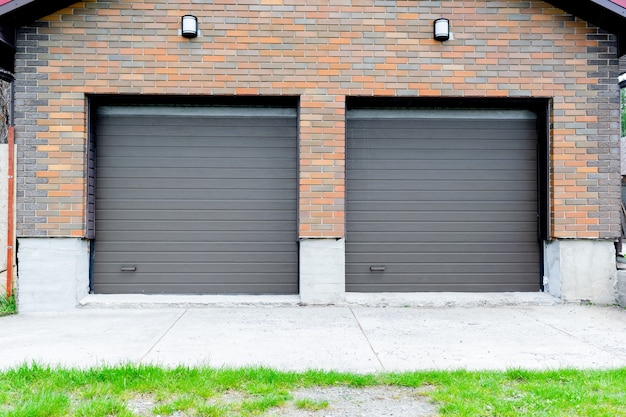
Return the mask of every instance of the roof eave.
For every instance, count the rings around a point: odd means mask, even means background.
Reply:
[[[29,23],[53,13],[77,2],[76,0],[48,0],[44,1],[38,0],[14,0],[0,6],[0,20],[11,23],[16,27]]]
[[[14,69],[15,39],[15,33],[17,28],[24,25],[51,14],[76,2],[75,0],[13,0],[0,6],[0,55],[0,70],[7,71],[12,73]]]
[[[626,55],[626,9],[608,0],[591,0],[583,1],[561,0],[546,0],[551,4],[565,11],[581,18],[611,33],[615,34],[618,38],[618,56]]]

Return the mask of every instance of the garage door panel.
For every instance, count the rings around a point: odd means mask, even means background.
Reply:
[[[147,106],[101,106],[98,110],[99,117],[104,120],[111,119],[116,122],[114,126],[124,126],[133,127],[137,125],[136,121],[144,119],[152,122],[156,118],[160,120],[160,126],[188,126],[207,127],[206,119],[211,119],[210,123],[212,128],[233,126],[233,120],[236,126],[246,126],[251,128],[262,127],[270,127],[285,124],[285,120],[295,116],[296,108],[262,107],[249,107],[245,106],[222,108],[226,111],[221,111],[218,107],[209,105],[205,106],[200,105],[184,109],[158,105],[151,108]],[[191,114],[194,110],[197,114]],[[110,123],[105,127],[111,127]]]
[[[435,284],[440,283],[446,285],[458,284],[462,285],[485,284],[502,284],[513,285],[521,279],[524,279],[525,273],[520,274],[510,269],[503,277],[501,273],[495,273],[491,274],[486,272],[464,274],[462,277],[456,273],[448,273],[444,272],[438,273],[422,273],[418,275],[411,273],[404,274],[400,273],[396,274],[388,274],[370,273],[363,279],[365,284],[382,284],[385,277],[392,276],[395,282],[401,285],[410,285],[417,280],[421,283],[428,283]]]
[[[187,109],[159,105],[154,107],[142,106],[100,106],[98,113],[100,120],[107,122],[112,120],[116,123],[106,123],[100,128],[114,128],[118,126],[137,127],[137,120],[145,120],[149,122],[159,119],[159,126],[192,126],[206,128],[208,119],[212,128],[245,126],[250,128],[265,127],[272,127],[285,125],[286,120],[296,116],[296,108],[263,107],[230,107],[221,112],[218,107],[198,105]],[[194,110],[197,114],[191,114]]]
[[[175,293],[188,294],[238,294],[243,293],[266,294],[293,294],[297,292],[297,286],[283,283],[267,283],[261,284],[247,283],[239,284],[235,283],[215,284],[208,284],[199,282],[189,283],[174,282],[172,283],[154,283],[150,285],[153,294],[171,294]],[[140,284],[126,283],[124,286],[127,293],[145,293],[145,284]],[[109,294],[114,293],[118,291],[118,284],[104,284],[100,286],[100,293]]]
[[[145,287],[149,284],[153,294],[164,293],[174,294],[178,293],[187,294],[217,294],[221,293],[232,294],[249,292],[248,288],[253,289],[253,293],[268,294],[294,294],[294,290],[297,291],[297,286],[287,282],[287,277],[283,280],[273,278],[271,274],[259,274],[259,278],[263,278],[263,280],[251,278],[249,273],[231,275],[233,281],[227,281],[224,274],[209,275],[210,279],[204,274],[188,274],[188,279],[181,283],[179,279],[181,275],[163,274],[151,274],[149,280],[134,282],[128,280],[124,274],[119,275],[119,283],[117,283],[118,275],[110,274],[104,275],[110,284],[104,284],[103,289],[110,289],[104,293],[115,293],[115,286],[123,285],[129,289],[132,294],[132,288],[138,288],[137,293],[145,293]],[[268,291],[268,288],[275,288],[275,291]],[[167,287],[167,291],[160,290]]]
[[[187,208],[179,210],[181,218],[186,219],[183,221],[209,221],[219,223],[233,221],[244,221],[251,220],[268,222],[277,221],[282,221],[286,218],[293,218],[293,210],[257,210],[253,213],[242,210],[223,211],[215,210],[188,210]],[[146,208],[142,210],[101,210],[98,217],[103,220],[134,221],[171,221],[171,213],[166,210],[157,210]]]
[[[356,254],[363,254],[374,255],[378,253],[393,254],[405,253],[410,255],[422,253],[426,254],[431,253],[447,253],[453,256],[456,254],[496,254],[509,253],[517,251],[521,253],[536,253],[536,244],[527,242],[489,243],[484,243],[480,245],[470,244],[463,242],[436,242],[414,243],[405,243],[401,245],[383,244],[372,242],[362,243],[349,238],[346,242],[350,242],[351,250],[349,255]]]
[[[184,110],[166,106],[155,106],[150,108],[146,106],[99,106],[98,115],[101,122],[99,130],[105,133],[110,130],[120,128],[131,133],[136,132],[137,126],[148,125],[156,120],[159,120],[159,128],[177,127],[183,129],[188,127],[205,128],[210,124],[210,128],[216,131],[224,127],[228,133],[230,127],[234,133],[239,127],[256,128],[273,128],[264,130],[264,134],[275,132],[277,127],[289,126],[290,120],[296,116],[296,109],[272,107],[261,108],[243,107],[237,108],[231,107],[225,112],[220,112],[218,108],[213,106],[197,106],[191,111],[199,111],[196,115]],[[191,133],[197,133],[198,129],[191,129]],[[141,134],[146,132],[138,130]],[[167,108],[168,112],[162,111]]]
[[[186,169],[184,172],[174,173],[170,176],[164,173],[165,167],[160,170],[152,170],[148,172],[143,169],[134,169],[127,172],[135,177],[124,177],[123,174],[111,174],[106,177],[101,178],[99,182],[105,188],[114,188],[117,183],[117,188],[129,188],[136,187],[143,188],[145,183],[147,187],[154,187],[155,184],[162,184],[166,185],[168,182],[175,185],[183,184],[188,181],[190,185],[184,185],[188,188],[192,187],[202,181],[201,174],[210,173],[210,169],[202,168],[198,168],[195,173],[190,169]],[[296,177],[292,178],[286,177],[286,174],[296,168],[295,167],[271,170],[238,168],[223,169],[226,171],[212,176],[211,180],[205,180],[208,185],[211,181],[216,187],[227,188],[246,189],[247,185],[251,181],[256,181],[263,182],[270,186],[280,186],[289,181],[294,181]],[[107,167],[113,170],[117,167]],[[151,171],[155,176],[149,176]],[[222,185],[228,183],[228,188]]]
[[[380,252],[384,254],[384,259],[380,258],[391,264],[400,263],[438,263],[452,263],[456,264],[475,263],[486,263],[495,261],[492,253],[477,252],[471,253],[465,251],[463,252],[426,252],[414,253]],[[522,252],[517,252],[513,247],[509,252],[503,251],[497,254],[497,261],[507,263],[526,263],[534,257],[534,251],[526,253]],[[363,253],[359,252],[351,254],[352,264],[357,265],[365,265],[369,268],[374,260],[378,259],[376,253]]]
[[[438,160],[421,160],[419,165],[414,164],[416,161],[410,158],[400,159],[391,161],[381,159],[373,155],[368,155],[364,153],[362,155],[367,157],[371,156],[372,161],[360,160],[350,160],[350,170],[355,169],[355,174],[358,170],[367,171],[374,169],[381,169],[388,164],[391,171],[398,169],[411,169],[411,165],[419,171],[450,170],[454,172],[471,171],[479,171],[485,168],[484,161],[465,160],[460,157],[454,161]],[[501,161],[495,160],[489,161],[489,166],[496,170],[503,170],[524,171],[528,169],[528,161],[512,159]]]
[[[470,277],[467,282],[457,282],[459,281],[445,282],[444,276],[438,276],[432,279],[421,280],[418,278],[413,278],[412,282],[400,283],[395,286],[395,292],[413,292],[416,284],[418,284],[421,292],[537,292],[536,286],[517,282],[509,283],[503,283],[495,279],[491,281],[483,282],[476,281],[480,276]],[[346,284],[346,290],[350,292],[388,292],[388,285],[383,282],[373,283],[363,283],[357,287],[350,284]],[[515,276],[512,278],[519,278]]]
[[[161,210],[171,210],[178,209],[202,211],[208,214],[225,210],[231,211],[234,213],[241,211],[252,211],[249,215],[253,216],[258,211],[272,211],[277,210],[290,211],[291,207],[295,206],[295,202],[287,203],[285,201],[269,200],[256,200],[252,203],[246,200],[228,200],[216,201],[212,200],[190,199],[164,200],[159,198],[155,199],[136,200],[134,199],[111,199],[113,198],[99,201],[99,210],[138,210],[142,211]],[[295,213],[290,213],[291,218],[295,218]]]
[[[346,281],[348,291],[506,291],[539,290],[539,259],[537,209],[537,138],[536,115],[526,111],[486,110],[390,109],[386,110],[349,110],[347,118],[347,194]],[[385,272],[372,272],[370,266],[385,265]]]
[[[459,180],[460,173],[459,170],[452,170],[440,171],[437,180],[444,181],[450,180],[457,181],[480,181],[484,180],[513,181],[536,182],[536,172],[527,170],[514,170],[510,169],[502,170],[462,170],[463,179]],[[382,181],[395,180],[406,180],[407,176],[412,176],[414,180],[431,180],[433,176],[431,170],[421,169],[415,169],[415,161],[399,161],[398,166],[384,170],[377,175],[377,178]],[[359,171],[368,171],[372,169],[379,169],[383,164],[378,161],[372,161],[371,164],[362,163],[361,167],[357,162],[351,166],[351,172],[358,177],[365,173]],[[353,181],[358,186],[361,181],[355,180]]]
[[[461,229],[466,232],[475,233],[495,232],[500,233],[508,233],[526,232],[531,234],[536,232],[536,218],[532,220],[524,223],[518,222],[511,224],[513,222],[500,222],[486,221],[480,222],[473,220],[468,220],[463,223],[461,218],[454,221],[435,222],[437,221],[423,221],[419,222],[410,220],[401,222],[386,222],[382,225],[378,222],[351,222],[351,233],[382,233],[386,232],[409,233],[443,232],[456,233]]]
[[[104,223],[98,230],[102,232],[109,231],[118,232],[120,225],[125,231],[133,233],[139,231],[170,232],[177,231],[186,232],[184,231],[210,230],[217,232],[224,231],[231,232],[239,230],[243,231],[247,231],[253,228],[260,232],[285,232],[290,233],[289,238],[293,238],[292,234],[293,230],[281,219],[272,221],[270,220],[263,220],[262,224],[257,225],[257,220],[251,221],[245,219],[231,221],[219,220],[204,221],[200,220],[117,220],[114,225]]]
[[[291,272],[281,274],[276,272],[266,273],[256,273],[255,271],[215,273],[203,271],[198,273],[184,273],[158,272],[139,274],[135,274],[122,272],[108,273],[102,275],[108,277],[107,284],[112,284],[117,283],[120,285],[141,284],[145,285],[160,284],[172,284],[181,283],[181,277],[186,277],[182,284],[195,284],[199,286],[208,285],[223,285],[230,284],[236,286],[250,285],[251,286],[261,286],[269,283],[274,284],[281,284],[288,287],[294,282],[290,279]]]
[[[184,251],[160,252],[158,260],[154,260],[154,254],[151,252],[143,252],[136,250],[132,253],[121,251],[116,251],[113,246],[110,251],[116,262],[111,264],[118,266],[115,270],[119,272],[119,263],[130,264],[134,262],[138,264],[155,263],[153,264],[172,263],[228,263],[235,262],[245,264],[268,263],[268,258],[272,260],[274,264],[282,264],[290,270],[298,264],[294,262],[293,256],[287,252],[277,253],[270,250],[261,252],[246,252],[242,251],[235,253],[224,251],[203,252],[199,251]]]
[[[398,132],[394,130],[393,140],[379,141],[371,141],[367,143],[367,149],[376,150],[398,150],[417,151],[422,152],[434,150],[447,150],[453,147],[460,150],[476,151],[477,147],[490,150],[508,150],[531,151],[535,148],[532,143],[506,140],[502,140],[502,135],[486,135],[491,137],[487,137],[479,132],[474,133],[472,138],[464,135],[462,139],[453,136],[439,137],[436,138],[431,136],[423,139],[419,144],[414,143],[415,132],[411,130],[403,132]],[[375,129],[367,129],[369,130],[354,131],[353,135],[359,135],[365,138],[374,137],[378,134]],[[536,132],[531,130],[524,133],[530,139],[536,137]],[[422,129],[421,135],[427,135],[430,133]]]
[[[212,167],[200,167],[192,168],[186,167],[175,172],[171,172],[169,176],[165,170],[169,167],[153,168],[136,168],[128,169],[123,173],[112,172],[120,168],[115,166],[101,166],[99,170],[106,169],[112,171],[102,176],[102,180],[118,178],[128,178],[128,183],[133,185],[133,181],[139,181],[147,179],[151,179],[157,181],[164,179],[173,180],[180,179],[184,180],[202,178],[202,176],[211,175],[210,180],[222,180],[230,181],[232,185],[239,187],[237,188],[245,187],[246,183],[232,184],[237,180],[274,179],[281,179],[286,180],[295,178],[285,177],[296,168],[294,163],[290,168],[289,164],[284,164],[282,160],[274,160],[275,164],[280,165],[281,169],[257,169],[242,167],[233,167],[231,163],[230,168]],[[213,170],[217,170],[223,171],[211,176]]]
[[[129,152],[122,156],[115,155],[119,152],[110,152],[103,150],[99,156],[107,158],[103,162],[103,166],[114,167],[126,167],[133,166],[139,168],[152,168],[158,164],[159,167],[176,168],[186,167],[193,168],[203,167],[232,168],[234,164],[243,168],[247,167],[247,158],[256,159],[262,156],[267,161],[262,161],[258,166],[254,164],[254,169],[271,169],[282,168],[277,163],[281,161],[285,163],[288,168],[296,163],[289,156],[293,153],[287,148],[278,148],[270,154],[263,154],[260,147],[249,146],[243,150],[249,156],[239,155],[237,151],[222,149],[217,149],[203,156],[202,150],[198,149],[189,156],[182,155],[178,148],[172,148],[167,157],[162,156],[142,156],[139,150],[136,154]],[[224,164],[225,159],[229,164]]]
[[[453,262],[433,263],[416,263],[412,262],[404,264],[402,263],[381,264],[386,267],[385,271],[378,274],[387,278],[395,278],[402,277],[405,279],[415,272],[417,266],[421,274],[444,275],[456,274],[461,267],[464,272],[464,277],[468,274],[504,274],[520,270],[525,271],[528,269],[528,264],[524,262],[523,263],[505,262],[499,263],[491,261],[484,263]],[[371,262],[360,264],[355,264],[351,271],[353,273],[360,273],[368,276],[377,274],[370,272]],[[536,273],[540,272],[537,266]]]
[[[225,158],[230,160],[230,167],[234,164],[243,168],[247,166],[246,162],[250,159],[254,159],[263,156],[273,162],[278,162],[274,160],[284,160],[287,166],[295,166],[294,161],[290,157],[293,152],[289,152],[289,150],[284,148],[278,148],[275,152],[269,153],[259,147],[248,146],[240,150],[232,148],[230,149],[212,149],[210,153],[206,150],[199,149],[193,156],[204,158],[204,164],[196,164],[189,167],[194,168],[211,167],[215,164],[219,164],[221,158]],[[140,151],[135,155],[128,153],[119,159],[115,159],[107,160],[105,166],[117,167],[122,166],[129,167],[127,159],[131,158],[142,158],[142,161],[147,161],[142,165],[148,168],[153,168],[155,163],[163,160],[163,156],[159,157],[150,157],[142,156]],[[174,162],[178,159],[185,158],[184,156],[176,156],[178,157],[167,158]],[[176,168],[183,168],[188,167],[186,159],[183,163]],[[267,167],[270,168],[281,168],[280,164]],[[101,156],[108,156],[106,151]],[[149,146],[159,146],[154,143]],[[183,143],[178,146],[185,146]]]
[[[380,221],[387,220],[390,225],[397,223],[408,227],[410,222],[419,222],[417,223],[432,222],[464,221],[473,222],[507,222],[513,220],[532,223],[536,222],[536,213],[521,211],[503,211],[499,212],[489,211],[472,211],[459,210],[455,212],[449,212],[443,211],[439,212],[425,211],[404,212],[394,211],[356,211],[351,213],[351,230],[359,230],[357,228],[368,228],[364,230],[373,230],[368,227],[374,227]],[[390,216],[393,216],[393,221],[388,220]]]
[[[170,262],[137,262],[131,261],[128,264],[136,268],[137,272],[144,274],[193,274],[198,276],[214,274],[250,274],[255,275],[259,273],[266,274],[297,273],[297,265],[294,261],[291,264],[282,262],[268,263],[259,262],[255,263],[245,262],[238,262],[234,267],[232,263],[208,262],[178,262],[174,261]],[[120,271],[120,266],[118,262],[102,265],[101,273],[121,274],[121,276],[129,275]],[[145,277],[147,281],[151,278]]]
[[[149,286],[151,290],[149,293],[159,293],[158,288],[162,286],[169,286],[168,292],[173,294],[178,293],[185,293],[190,294],[199,293],[214,294],[219,292],[205,291],[210,288],[222,288],[222,293],[249,293],[249,288],[258,293],[270,293],[263,290],[270,286],[278,289],[275,293],[282,294],[292,294],[297,290],[297,286],[289,281],[291,273],[282,275],[273,273],[269,274],[234,273],[224,274],[217,273],[213,274],[203,272],[196,274],[190,273],[184,274],[185,280],[181,282],[182,274],[162,273],[157,273],[137,275],[141,278],[130,279],[129,273],[103,274],[107,286],[111,289],[109,293],[115,291],[115,286],[123,285],[130,288],[135,287],[142,288],[139,292],[147,293],[144,287]]]
[[[241,191],[236,189],[200,189],[193,192],[189,190],[173,189],[165,189],[169,198],[182,200],[191,199],[198,199],[207,201],[214,200],[223,200],[234,201],[240,199],[250,202],[257,200],[264,200],[268,197],[263,191],[270,190],[270,187],[262,190],[255,189],[254,193],[250,193],[249,197],[242,197]],[[164,190],[154,189],[118,189],[114,191],[117,199],[129,199],[136,198],[157,201],[163,196]],[[286,190],[277,189],[272,192],[276,199],[287,203],[293,201],[293,193]],[[106,192],[106,188],[102,191]]]
[[[394,124],[394,131],[411,131],[412,127],[403,122],[406,120],[417,121],[421,130],[431,130],[425,137],[429,138],[434,133],[445,134],[456,130],[469,131],[464,134],[480,137],[477,133],[481,132],[486,124],[494,127],[483,133],[487,134],[491,131],[501,131],[535,129],[535,115],[529,111],[522,112],[508,110],[501,112],[488,109],[478,110],[461,109],[457,111],[442,109],[419,109],[419,115],[412,109],[390,109],[369,110],[362,109],[351,111],[351,120],[358,121],[359,124],[352,127],[356,132],[360,129],[381,129],[384,125]],[[442,125],[446,126],[445,130],[441,130]],[[506,120],[506,124],[502,124],[502,120]]]
[[[183,143],[191,138],[204,137],[204,133],[201,129],[206,128],[206,123],[176,125],[170,124],[166,125],[160,124],[160,136],[156,137],[152,136],[150,132],[137,125],[137,119],[134,126],[112,126],[107,129],[103,129],[101,136],[106,136],[117,137],[109,142],[112,144],[120,144],[120,140],[118,136],[122,134],[131,135],[135,137],[144,137],[151,138],[151,143],[157,144],[165,144],[171,146],[176,143]],[[279,126],[264,130],[268,126],[254,126],[254,127],[242,125],[235,120],[233,120],[231,125],[222,127],[216,126],[211,127],[212,135],[233,140],[235,147],[241,147],[247,145],[253,145],[267,138],[272,138],[281,137],[288,138],[292,131],[289,126]],[[249,134],[252,128],[257,128],[262,130],[252,139]],[[154,119],[149,119],[144,124],[148,124]],[[172,137],[181,139],[172,141]],[[211,139],[207,143],[211,143]]]
[[[189,156],[173,155],[166,157],[134,157],[126,155],[121,156],[115,155],[117,152],[107,152],[100,155],[102,157],[115,159],[105,161],[108,167],[126,167],[132,164],[137,168],[150,168],[157,166],[164,168],[175,168],[181,166],[182,158],[184,161],[184,166],[188,168],[205,168],[208,166],[215,168],[220,168],[229,169],[230,172],[234,172],[233,164],[245,165],[239,159],[227,158],[217,158],[212,156],[204,157],[198,157],[198,152],[193,153]],[[284,169],[288,169],[296,164],[291,158],[283,156],[278,158],[277,154],[272,154],[255,163],[255,170],[261,171],[264,170],[272,171],[277,170],[277,167],[284,167]],[[246,166],[240,166],[239,170],[251,170]],[[173,150],[172,153],[177,151]]]
[[[536,157],[536,150],[515,150],[515,159],[509,150],[492,149],[480,150],[466,150],[462,153],[457,149],[444,150],[440,149],[417,150],[403,149],[371,149],[367,148],[362,150],[353,152],[353,157],[360,159],[376,159],[381,161],[414,160],[439,161],[437,160],[450,161],[461,160],[465,161],[468,159],[476,163],[483,161],[496,160],[509,160],[516,161],[521,159],[522,161],[534,160]],[[475,165],[480,168],[479,164]]]
[[[529,237],[536,238],[536,233],[521,233],[517,236],[513,235],[509,232],[479,231],[475,232],[464,230],[461,234],[458,230],[450,232],[441,231],[433,232],[395,232],[391,233],[369,232],[351,232],[351,239],[355,241],[365,241],[383,244],[394,244],[401,245],[405,243],[411,243],[418,239],[429,242],[436,243],[457,242],[466,244],[499,243],[514,243],[520,241],[520,238],[528,239]]]
[[[99,109],[96,133],[97,161],[96,198],[96,229],[94,271],[94,292],[249,293],[297,293],[297,235],[296,224],[297,202],[297,122],[295,109],[269,108],[219,108],[196,106],[106,106]],[[121,272],[123,265],[135,267],[133,272]]]
[[[365,140],[381,138],[385,132],[389,135],[389,128],[393,129],[392,134],[397,147],[408,146],[417,149],[411,143],[415,135],[414,127],[408,127],[409,123],[413,123],[416,128],[419,123],[420,135],[424,140],[426,150],[435,143],[441,143],[443,149],[449,149],[450,142],[461,143],[474,140],[488,149],[492,147],[509,146],[503,142],[509,142],[511,132],[515,132],[516,136],[530,140],[535,136],[536,124],[532,122],[519,125],[481,122],[477,130],[465,121],[447,121],[443,120],[438,123],[427,123],[423,120],[393,119],[380,120],[375,126],[369,125],[363,120],[358,120],[351,116],[351,120],[360,125],[357,129],[355,124],[351,127],[352,132]],[[525,148],[528,144],[518,144],[511,146]],[[488,126],[488,130],[483,129]]]
[[[288,142],[291,137],[292,130],[288,125],[277,127],[261,127],[231,126],[232,132],[227,128],[221,129],[211,128],[211,137],[206,138],[207,126],[212,120],[207,120],[204,127],[186,126],[175,126],[169,127],[161,125],[157,136],[151,130],[143,128],[154,123],[154,119],[143,121],[139,118],[135,127],[125,127],[121,126],[104,128],[100,131],[99,137],[107,140],[107,146],[124,146],[124,141],[120,136],[124,135],[133,137],[152,144],[172,148],[178,145],[189,145],[199,149],[208,149],[212,143],[221,148],[225,145],[214,138],[219,137],[233,142],[233,148],[244,148],[248,146],[260,146],[264,143],[276,141],[276,147],[288,147]],[[193,139],[205,138],[205,142],[199,143]],[[249,135],[252,129],[258,130],[254,136]],[[232,124],[238,124],[234,120]]]
[[[404,179],[385,179],[385,180],[351,181],[352,186],[350,192],[355,193],[359,191],[365,191],[367,192],[378,191],[446,191],[457,192],[469,189],[474,190],[480,187],[487,191],[536,191],[536,181],[525,181],[513,180],[507,181],[493,180],[475,181],[461,180],[457,181],[436,179],[428,181],[422,181],[418,184],[415,184],[415,179],[408,180]]]
[[[497,148],[508,149],[508,139],[513,130],[519,138],[531,140],[536,137],[536,124],[527,125],[522,129],[509,129],[509,124],[502,127],[492,123],[488,131],[472,130],[472,127],[456,126],[442,120],[438,127],[426,128],[420,127],[420,134],[424,139],[425,147],[420,149],[448,149],[452,145],[458,144],[465,149],[476,149],[469,146],[469,142],[476,140],[486,149]],[[415,135],[415,130],[398,128],[399,125],[404,124],[404,120],[384,121],[368,128],[356,129],[352,133],[361,135],[366,141],[370,138],[380,138],[385,132],[389,134],[389,128],[393,129],[394,148],[410,147],[417,150],[411,142]],[[512,144],[513,149],[529,149],[528,144]],[[382,143],[372,145],[379,149],[385,149]],[[484,129],[485,125],[483,122],[480,129]],[[443,125],[446,129],[442,130]]]
[[[356,212],[378,212],[383,211],[398,212],[402,211],[411,212],[430,212],[434,211],[445,212],[484,212],[488,211],[511,212],[532,212],[536,214],[533,209],[535,203],[527,201],[499,201],[493,202],[471,201],[466,201],[460,202],[451,200],[449,201],[420,201],[418,205],[412,201],[389,201],[385,202],[375,201],[360,201],[359,205],[353,204],[350,210]]]
[[[98,234],[99,239],[108,240],[119,239],[120,241],[147,242],[160,239],[173,243],[180,242],[193,242],[216,241],[224,243],[237,242],[246,243],[267,242],[269,232],[243,230],[243,226],[238,226],[239,230],[231,230],[226,232],[219,230],[212,230],[208,231],[195,229],[189,230],[180,229],[175,231],[159,230],[123,230],[111,228],[105,228],[102,232]],[[286,231],[274,230],[271,233],[272,240],[276,242],[295,242],[296,238],[291,230]]]
[[[156,253],[155,259],[160,259],[163,254],[176,253],[200,253],[213,252],[217,253],[230,252],[237,253],[244,257],[249,253],[266,253],[269,259],[274,252],[280,255],[292,252],[288,250],[293,246],[294,242],[227,242],[185,241],[178,242],[174,245],[168,241],[154,241],[150,242],[142,241],[102,241],[102,238],[96,249],[101,256],[101,252],[109,252],[113,257],[116,252],[129,252],[127,253],[145,252]],[[115,257],[111,259],[101,259],[103,263],[115,261]]]
[[[154,178],[136,178],[132,179],[116,178],[104,178],[99,181],[99,191],[110,190],[109,192],[115,193],[122,189],[134,190],[153,189],[158,189],[164,192],[168,189],[187,190],[196,190],[201,187],[208,187],[212,189],[237,189],[242,187],[241,179],[217,179],[183,178],[158,177]],[[245,179],[246,187],[252,186],[258,189],[283,189],[293,183],[294,179],[286,179],[276,176],[276,178],[253,178]]]
[[[365,198],[371,201],[388,201],[398,197],[399,193],[403,194],[403,198],[408,200],[437,201],[456,201],[462,204],[478,200],[483,202],[490,201],[496,202],[503,201],[525,201],[536,198],[536,190],[514,191],[500,191],[496,193],[491,191],[483,190],[472,191],[462,190],[452,192],[446,191],[423,191],[419,190],[415,191],[374,190],[359,193],[359,191],[347,192],[347,198],[357,202],[361,198]]]

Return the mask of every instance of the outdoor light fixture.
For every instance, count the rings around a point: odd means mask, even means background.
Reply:
[[[441,42],[446,41],[450,38],[450,27],[449,20],[445,18],[440,18],[435,20],[434,21],[434,39]]]
[[[618,79],[619,87],[623,89],[624,88],[626,88],[626,73],[623,73],[619,75]]]
[[[182,17],[181,26],[182,30],[181,31],[182,36],[188,38],[194,38],[198,36],[198,21],[196,17],[192,15],[185,15]]]

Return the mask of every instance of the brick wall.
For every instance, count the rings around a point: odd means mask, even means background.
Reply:
[[[300,95],[300,236],[305,237],[340,237],[344,235],[345,151],[345,96],[474,97],[552,97],[551,170],[552,236],[566,238],[613,238],[619,234],[619,112],[618,108],[616,38],[541,1],[240,0],[199,0],[191,2],[164,0],[100,0],[78,3],[20,30],[18,37],[16,103],[18,154],[18,235],[23,236],[84,236],[86,116],[84,94]],[[191,13],[198,16],[201,36],[190,41],[177,35],[181,15]],[[432,21],[441,16],[450,18],[454,39],[444,43],[433,40]]]

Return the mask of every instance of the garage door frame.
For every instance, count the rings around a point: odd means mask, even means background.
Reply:
[[[539,273],[537,279],[539,287],[543,290],[543,283],[541,278],[544,274],[543,249],[542,242],[550,239],[549,204],[549,118],[551,103],[550,99],[503,99],[443,98],[391,98],[369,97],[348,97],[346,101],[346,115],[351,110],[404,109],[418,110],[428,109],[457,110],[461,109],[508,110],[527,110],[537,114],[537,222],[539,261]],[[350,241],[349,219],[347,217],[347,245]],[[349,166],[345,171],[349,174]]]
[[[96,195],[96,127],[98,108],[105,106],[143,106],[147,105],[168,106],[190,106],[237,107],[246,109],[257,108],[287,108],[296,110],[298,115],[299,97],[293,96],[271,97],[191,96],[160,96],[148,95],[144,96],[124,95],[88,95],[87,100],[87,117],[88,138],[86,150],[85,179],[86,177],[85,236],[90,242],[90,263],[89,282],[90,292],[94,292],[94,245],[97,233],[95,221],[96,209],[95,205]],[[299,159],[296,154],[296,181],[294,188],[296,203],[298,196],[297,177],[299,170]],[[294,148],[299,150],[299,129],[296,129],[296,134]],[[294,245],[297,245],[298,215],[296,219],[294,238]],[[298,286],[298,274],[296,271],[295,281],[296,289]],[[299,265],[297,246],[296,248],[296,261]]]

